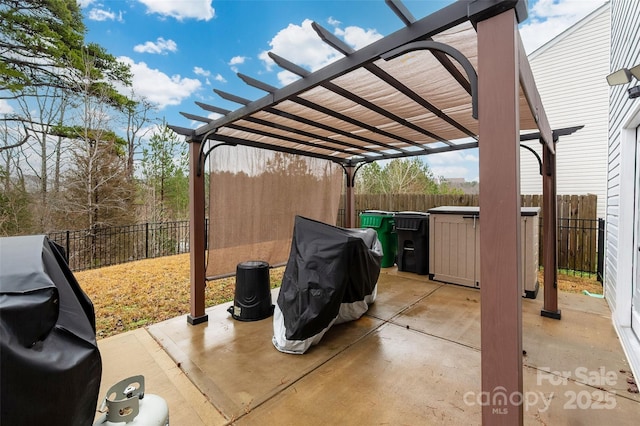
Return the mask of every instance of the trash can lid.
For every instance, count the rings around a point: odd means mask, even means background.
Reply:
[[[366,214],[385,215],[391,215],[395,214],[393,212],[378,210],[366,210],[362,212],[361,211],[360,215]]]
[[[248,261],[242,262],[237,265],[237,268],[244,269],[251,269],[269,267],[269,266],[268,262],[259,260],[251,260],[253,261]]]
[[[417,215],[418,216],[426,216],[430,215],[426,212],[414,211],[402,211],[400,212],[396,212],[395,214],[396,216],[400,216],[404,215],[411,216]]]

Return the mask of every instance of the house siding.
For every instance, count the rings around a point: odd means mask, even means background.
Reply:
[[[610,6],[608,2],[529,56],[533,74],[552,128],[560,128],[581,125],[586,126],[573,135],[561,137],[557,145],[557,194],[596,194],[598,198],[598,217],[604,217],[605,213],[607,185],[607,153],[609,92],[605,77],[609,73],[610,25]],[[537,160],[529,151],[521,149],[521,194],[542,194],[542,181]],[[541,146],[537,141],[526,143],[541,155]]]
[[[606,251],[605,265],[606,276],[605,283],[608,301],[613,311],[616,307],[618,264],[618,254],[620,206],[621,135],[620,131],[624,119],[631,110],[634,101],[628,98],[626,85],[610,87],[609,94],[610,107],[609,116],[609,136],[608,159],[606,229]],[[621,68],[632,66],[640,62],[640,2],[632,2],[621,0],[613,0],[611,4],[611,45],[609,73]]]
[[[607,173],[605,272],[604,286],[606,299],[612,311],[613,320],[635,374],[640,373],[640,343],[630,327],[631,307],[631,285],[633,270],[632,259],[634,250],[633,243],[633,219],[635,207],[630,204],[634,200],[636,189],[640,184],[634,178],[634,160],[632,152],[635,148],[635,141],[628,138],[629,131],[624,130],[628,120],[635,118],[636,122],[632,126],[637,126],[640,113],[640,99],[629,99],[627,89],[639,83],[635,79],[632,83],[609,88],[609,133]],[[640,64],[640,1],[611,0],[611,31],[610,72]]]

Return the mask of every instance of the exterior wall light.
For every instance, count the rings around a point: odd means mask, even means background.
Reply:
[[[620,69],[609,75],[606,78],[609,85],[612,86],[630,83],[634,77],[638,81],[640,81],[640,63],[630,69],[624,68]],[[635,86],[628,89],[629,98],[632,99],[640,97],[640,86]]]

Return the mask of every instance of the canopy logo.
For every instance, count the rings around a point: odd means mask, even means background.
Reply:
[[[492,412],[495,414],[508,414],[508,407],[523,405],[523,408],[527,411],[531,410],[537,407],[538,412],[546,412],[549,408],[555,393],[551,392],[547,397],[544,392],[528,391],[523,393],[517,392],[507,393],[506,388],[498,385],[492,392],[486,391],[477,393],[472,391],[466,392],[463,396],[464,403],[469,406],[479,405],[482,406],[489,406],[493,407]]]

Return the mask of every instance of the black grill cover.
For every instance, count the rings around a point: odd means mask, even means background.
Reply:
[[[43,236],[0,238],[0,425],[91,425],[94,419],[102,371],[101,358],[96,344],[95,317],[92,303],[81,289],[64,260],[61,248]]]
[[[332,324],[358,319],[366,311],[375,298],[382,257],[382,247],[374,229],[345,229],[297,216],[295,222],[291,249],[274,313],[274,332],[273,343],[278,350],[291,353],[304,353],[312,344],[316,344]]]

